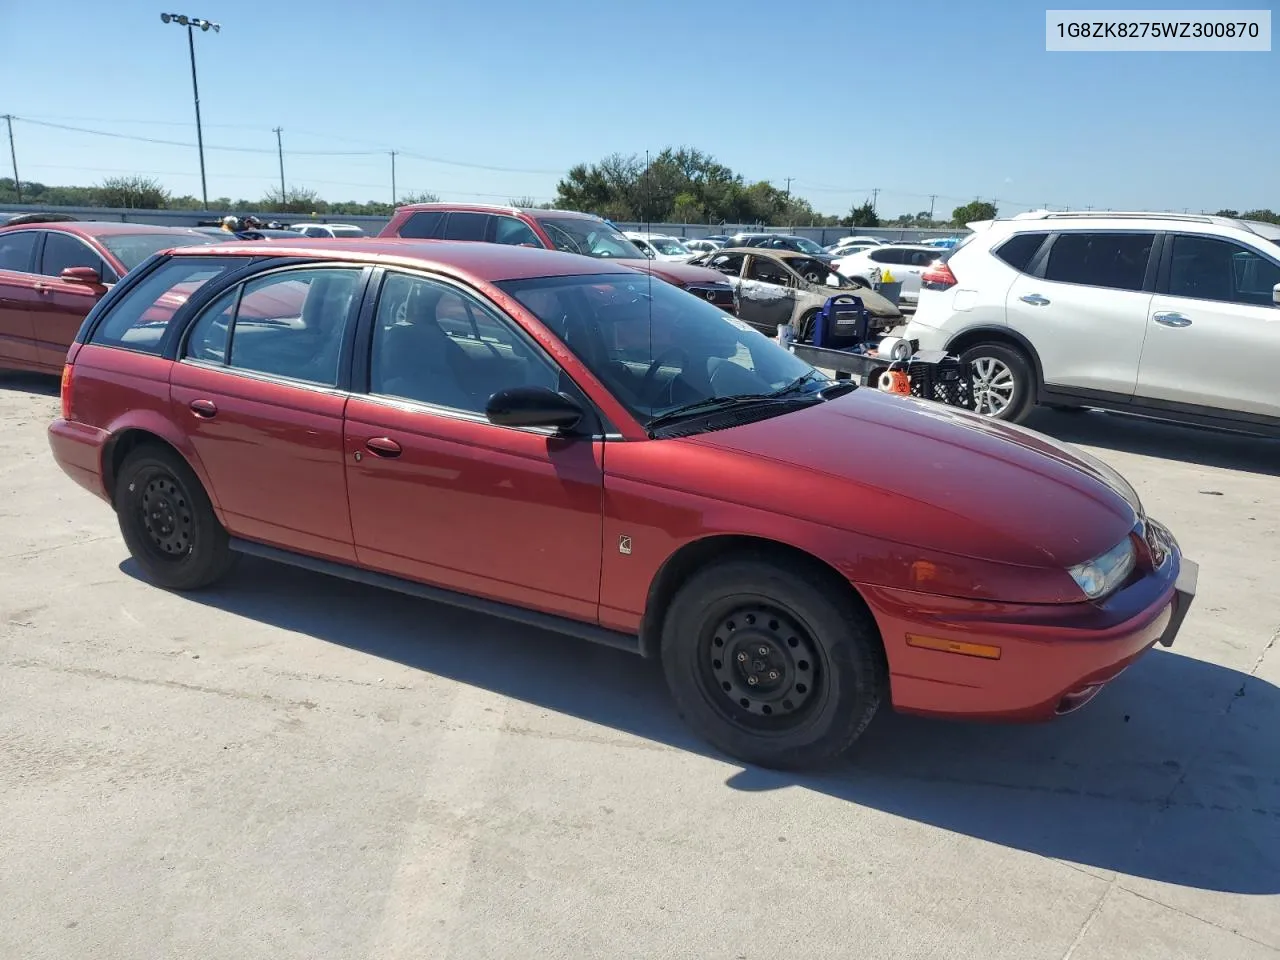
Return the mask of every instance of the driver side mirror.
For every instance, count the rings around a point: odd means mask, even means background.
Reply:
[[[89,285],[102,285],[102,279],[98,270],[94,268],[85,266],[66,267],[60,274],[60,279],[67,282]]]
[[[1273,287],[1272,298],[1274,304],[1280,306],[1280,283],[1278,283]]]
[[[583,418],[585,411],[576,401],[545,387],[516,387],[496,392],[489,399],[485,412],[489,421],[496,425],[519,427],[539,427],[567,431],[576,426]]]

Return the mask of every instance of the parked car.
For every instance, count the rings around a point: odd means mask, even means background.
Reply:
[[[172,247],[210,243],[213,238],[192,230],[140,224],[73,220],[60,215],[33,217],[27,214],[19,223],[0,227],[0,368],[55,374],[61,371],[68,348],[86,315],[111,286],[156,251]]]
[[[803,767],[836,757],[860,735],[880,706],[953,717],[1043,720],[1077,709],[1156,642],[1172,644],[1194,594],[1197,569],[1119,475],[1093,458],[1034,433],[921,401],[834,381],[711,304],[617,264],[554,252],[486,244],[355,240],[339,246],[304,240],[294,245],[228,244],[158,256],[123,281],[88,318],[66,360],[61,415],[48,428],[53,457],[72,479],[114,506],[122,536],[140,571],[165,589],[192,590],[218,583],[244,552],[659,657],[678,709],[712,745],[744,762]]]
[[[660,234],[628,231],[624,233],[625,237],[638,247],[649,259],[667,262],[687,262],[694,252],[678,238]]]
[[[824,248],[826,252],[833,253],[842,249],[855,246],[864,247],[878,246],[885,243],[885,239],[864,235],[856,235],[842,238]]]
[[[853,243],[842,246],[833,246],[825,249],[834,261],[846,256],[872,249],[879,248],[880,244]]]
[[[297,231],[281,229],[265,228],[259,228],[243,229],[231,232],[220,227],[198,226],[191,229],[198,232],[221,239],[262,240],[296,239],[305,235]]]
[[[841,257],[834,264],[839,272],[865,285],[869,285],[878,271],[882,276],[886,270],[901,284],[900,299],[908,303],[917,303],[923,272],[943,255],[942,249],[920,245],[881,245]]]
[[[815,317],[829,298],[842,293],[851,293],[861,298],[873,321],[876,330],[887,331],[900,323],[903,314],[896,306],[868,287],[840,274],[828,263],[806,254],[758,248],[727,248],[695,257],[690,263],[706,266],[726,276],[736,289],[739,301],[739,317],[770,337],[776,335],[778,324],[790,324],[801,342],[811,340]]]
[[[711,238],[699,238],[697,239],[682,239],[682,243],[689,249],[692,255],[699,253],[710,252],[720,249],[724,246],[724,241]]]
[[[945,238],[934,238],[921,241],[922,245],[947,249],[953,248],[960,242],[960,238],[956,237],[947,237]]]
[[[300,223],[290,225],[288,229],[312,238],[355,238],[367,236],[365,231],[357,225],[330,223]]]
[[[1036,403],[1068,408],[1097,407],[1246,432],[1280,435],[1280,395],[1274,380],[1280,365],[1280,226],[1221,217],[1152,213],[1035,213],[969,225],[975,231],[924,274],[918,309],[906,332],[925,348],[949,349],[976,364],[979,411],[998,420],[1022,421]]]
[[[613,225],[598,217],[573,211],[530,209],[473,204],[429,203],[400,207],[378,236],[475,241],[553,249],[622,264],[689,291],[728,312],[737,312],[734,289],[717,272],[683,263],[650,260]]]
[[[757,234],[741,233],[734,236],[725,244],[726,248],[740,248],[755,247],[778,251],[791,251],[805,254],[818,259],[830,261],[831,257],[821,246],[808,238],[783,234],[761,233]]]

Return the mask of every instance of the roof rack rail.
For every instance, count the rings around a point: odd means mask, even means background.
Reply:
[[[1203,214],[1189,214],[1154,211],[1119,211],[1103,210],[1081,211],[1057,211],[1037,210],[1018,214],[1011,218],[1019,220],[1068,219],[1157,219],[1225,225],[1239,227],[1243,226],[1243,222],[1235,218]]]

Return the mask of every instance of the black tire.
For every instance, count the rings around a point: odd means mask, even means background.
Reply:
[[[975,397],[977,412],[997,420],[1020,423],[1025,419],[1034,405],[1035,391],[1035,374],[1031,363],[1020,350],[1002,343],[984,342],[967,348],[960,356],[961,363],[975,363]],[[1007,380],[1012,382],[1010,391],[1006,396],[1000,388]]]
[[[196,590],[213,584],[225,576],[235,562],[236,554],[230,550],[228,534],[218,520],[198,478],[182,458],[167,447],[147,443],[130,451],[119,470],[114,498],[121,533],[130,552],[148,578],[159,586],[176,590]]]
[[[795,330],[795,340],[799,343],[812,343],[816,324],[816,317],[819,311],[817,308],[804,312],[797,322]]]
[[[878,632],[868,612],[848,592],[801,567],[790,570],[760,557],[719,562],[694,574],[674,597],[664,617],[661,647],[663,669],[678,710],[693,729],[719,750],[744,762],[775,769],[813,767],[834,761],[858,738],[876,712],[887,690],[887,670]]]

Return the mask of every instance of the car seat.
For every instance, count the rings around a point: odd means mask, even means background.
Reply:
[[[467,410],[477,410],[477,398],[468,385],[467,368],[468,360],[462,350],[439,325],[436,312],[444,292],[430,284],[418,282],[412,285],[406,297],[403,321],[378,330],[372,358],[371,383],[374,392],[420,402]]]

